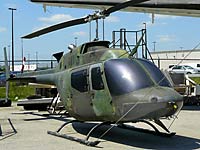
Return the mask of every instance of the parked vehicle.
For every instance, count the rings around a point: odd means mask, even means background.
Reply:
[[[190,66],[200,71],[200,63],[188,63],[186,64],[181,64],[184,65]]]
[[[193,74],[200,73],[200,71],[199,70],[192,67],[188,65],[174,65],[173,67],[169,68],[168,72],[169,71],[171,73],[180,73],[189,74]]]

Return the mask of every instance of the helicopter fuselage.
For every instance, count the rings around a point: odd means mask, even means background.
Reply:
[[[158,68],[154,64],[147,60],[143,59],[130,58],[126,50],[118,49],[112,49],[108,48],[108,42],[104,41],[100,41],[94,42],[87,43],[71,51],[63,56],[59,61],[58,66],[49,73],[45,71],[33,74],[36,78],[36,83],[55,84],[66,109],[72,117],[82,121],[106,121],[133,122],[142,119],[158,119],[162,117],[168,117],[174,115],[183,106],[182,96],[177,93],[171,86],[168,80]]]

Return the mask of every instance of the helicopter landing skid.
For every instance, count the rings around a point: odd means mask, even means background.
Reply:
[[[95,146],[101,142],[99,141],[89,141],[89,138],[92,133],[99,127],[106,124],[109,124],[109,122],[103,122],[96,125],[91,129],[89,131],[87,134],[86,138],[84,139],[79,138],[67,135],[68,134],[63,134],[59,133],[65,126],[71,123],[76,122],[81,122],[77,120],[72,120],[70,121],[69,121],[65,123],[55,132],[51,131],[47,131],[48,134],[60,137],[74,141],[75,141],[88,146]]]
[[[177,133],[173,132],[170,132],[163,123],[159,120],[154,120],[157,125],[158,125],[166,131],[166,133],[164,132],[159,131],[157,127],[156,127],[151,123],[148,121],[144,120],[140,120],[136,122],[142,122],[147,124],[153,128],[154,130],[155,131],[146,129],[134,127],[129,125],[121,124],[118,125],[118,127],[134,131],[139,132],[147,133],[150,134],[163,137],[171,137],[175,135]]]

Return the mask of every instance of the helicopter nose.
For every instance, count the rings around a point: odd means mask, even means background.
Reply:
[[[133,120],[137,118],[150,119],[158,119],[161,117],[168,117],[173,115],[182,108],[183,104],[183,98],[181,95],[171,88],[165,87],[150,87],[152,88],[148,88],[133,92],[133,93],[128,96],[130,100],[128,103],[124,103],[123,106],[123,114],[126,114],[126,120]],[[139,113],[134,113],[136,112],[141,112]]]
[[[171,116],[181,109],[183,105],[183,97],[173,89],[172,88],[164,87],[157,87],[151,90],[153,91],[149,93],[149,102],[154,103],[163,103],[165,104],[165,108],[162,110],[160,110],[160,114],[164,113],[163,114],[162,116],[169,117],[167,116]]]

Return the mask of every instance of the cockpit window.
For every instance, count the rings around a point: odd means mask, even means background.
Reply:
[[[105,62],[104,69],[105,67],[105,74],[109,90],[110,90],[111,95],[115,96],[124,94],[140,89],[152,86],[153,85],[155,84],[153,82],[141,66],[136,60],[124,59],[113,59]]]
[[[154,80],[158,85],[167,87],[171,87],[171,85],[167,78],[165,76],[154,64],[147,60],[143,59],[138,59],[139,63],[141,63],[149,73]]]
[[[104,89],[104,86],[101,75],[101,71],[100,67],[96,67],[91,69],[91,73],[92,87],[94,90],[100,90]]]

